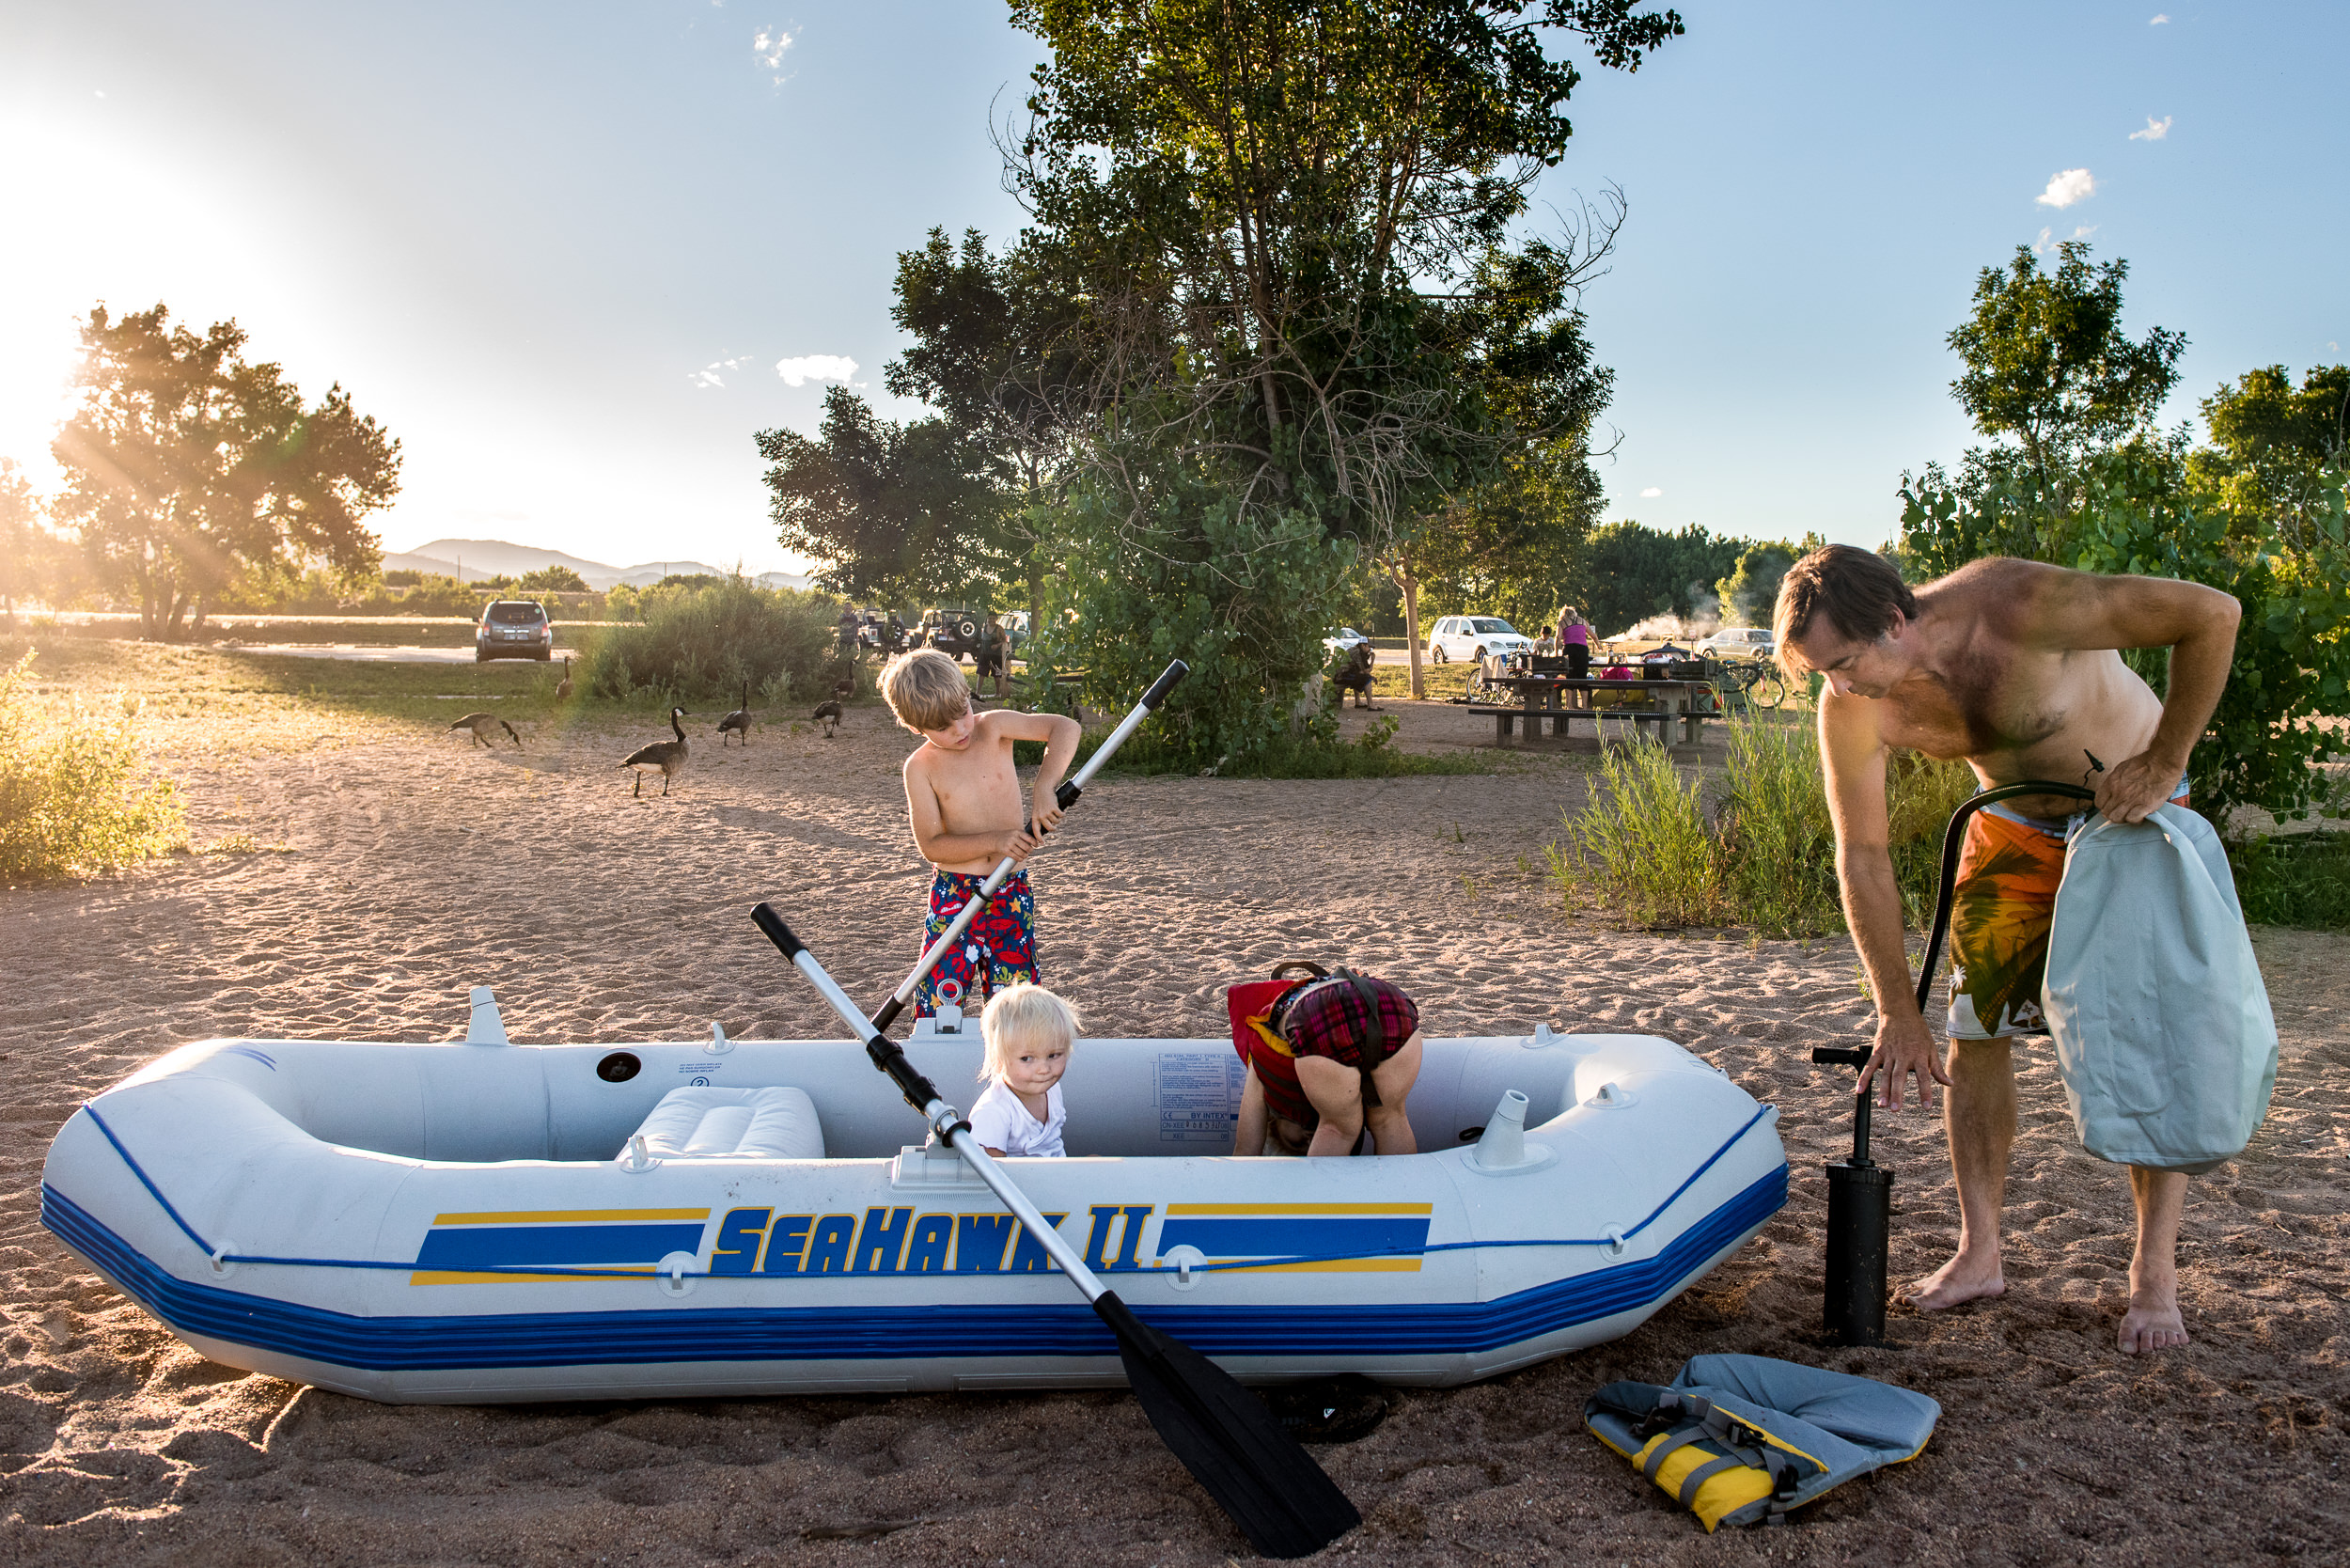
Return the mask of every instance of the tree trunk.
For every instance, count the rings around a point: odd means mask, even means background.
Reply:
[[[1410,693],[1414,699],[1425,699],[1425,689],[1417,600],[1418,580],[1401,557],[1390,563],[1389,572],[1391,579],[1402,591],[1406,626]]]

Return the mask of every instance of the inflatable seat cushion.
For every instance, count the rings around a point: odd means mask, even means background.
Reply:
[[[821,1127],[813,1103],[803,1090],[788,1087],[747,1088],[689,1087],[669,1090],[638,1129],[650,1153],[662,1159],[822,1159],[825,1153]]]

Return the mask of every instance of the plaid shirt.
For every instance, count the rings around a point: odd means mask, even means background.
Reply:
[[[1385,1047],[1374,1056],[1371,1049],[1370,1015],[1354,983],[1340,977],[1309,981],[1281,998],[1274,1010],[1274,1027],[1291,1044],[1294,1054],[1327,1058],[1367,1072],[1397,1052],[1418,1027],[1418,1008],[1410,996],[1389,982],[1365,974],[1360,980],[1372,994]]]

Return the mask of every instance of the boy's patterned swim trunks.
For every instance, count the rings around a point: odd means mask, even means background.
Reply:
[[[2041,1004],[2050,928],[2066,856],[2066,823],[2025,818],[1998,804],[1977,812],[1967,823],[1953,891],[1950,938],[1952,964],[1948,1032],[1954,1039],[1991,1039],[2048,1032]],[[2172,804],[2186,805],[2186,781],[2183,778]]]
[[[995,992],[1021,980],[1038,982],[1033,933],[1034,904],[1026,870],[1017,870],[975,918],[955,949],[950,949],[917,987],[914,998],[915,1017],[932,1016],[942,1004],[975,1012]],[[981,875],[938,871],[933,878],[923,938],[924,949],[945,933],[987,880]]]

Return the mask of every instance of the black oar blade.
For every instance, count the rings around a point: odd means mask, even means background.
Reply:
[[[1201,1355],[1136,1319],[1114,1293],[1104,1293],[1093,1306],[1117,1336],[1130,1384],[1150,1420],[1167,1445],[1263,1556],[1286,1559],[1308,1556],[1362,1523],[1356,1509],[1309,1454],[1281,1427],[1261,1400]]]

